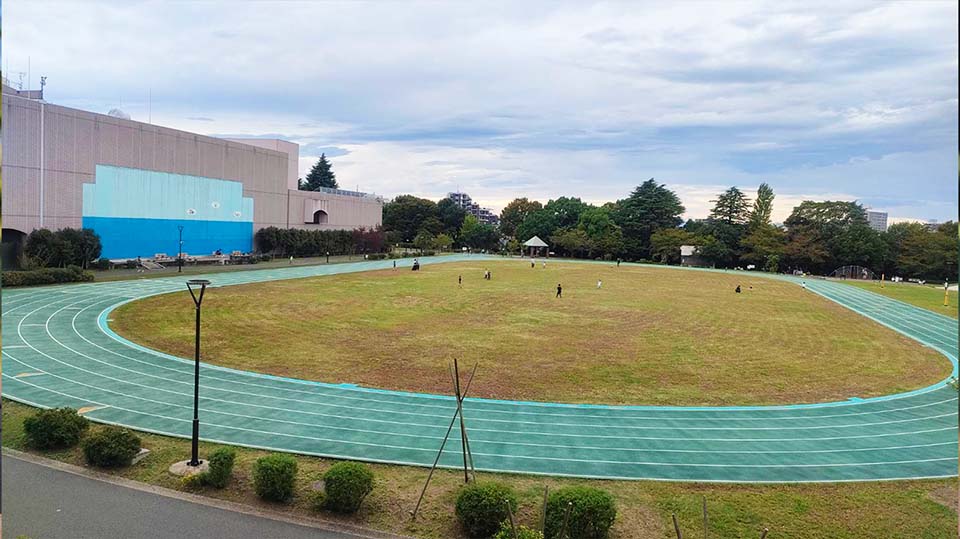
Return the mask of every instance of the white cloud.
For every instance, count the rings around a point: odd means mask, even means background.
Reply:
[[[34,81],[48,74],[47,95],[52,102],[103,112],[119,104],[137,120],[148,117],[147,93],[152,93],[153,122],[208,134],[279,135],[312,148],[339,147],[350,153],[332,158],[340,183],[389,195],[407,192],[437,199],[458,186],[486,205],[498,208],[517,195],[546,200],[565,195],[596,202],[619,199],[651,175],[681,191],[690,216],[705,216],[708,201],[729,184],[752,186],[767,180],[780,193],[775,216],[796,198],[858,198],[906,215],[956,217],[957,79],[957,6],[956,2],[842,3],[748,2],[626,3],[534,2],[471,3],[250,2],[17,2],[4,6],[4,68],[21,71],[31,57]]]

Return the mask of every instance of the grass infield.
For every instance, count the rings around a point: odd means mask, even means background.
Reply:
[[[210,290],[204,301],[204,360],[215,364],[291,377],[401,390],[450,393],[447,364],[455,356],[467,367],[480,363],[470,396],[507,399],[626,404],[712,405],[803,403],[882,395],[921,387],[945,378],[950,368],[937,353],[794,284],[738,273],[690,272],[664,268],[549,262],[545,268],[520,261],[479,261],[425,266],[422,271],[390,270],[236,286]],[[112,327],[127,339],[183,357],[193,357],[193,305],[186,292],[152,297],[123,306],[113,313]],[[563,299],[554,297],[557,284],[563,284]],[[485,269],[491,269],[492,280],[482,278]],[[739,283],[744,293],[733,293]]]

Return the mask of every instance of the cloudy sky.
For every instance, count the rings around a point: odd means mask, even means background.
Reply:
[[[66,2],[6,0],[3,6],[3,69],[14,80],[29,69],[35,87],[41,74],[47,76],[46,98],[51,102],[101,112],[119,106],[136,119],[206,134],[281,137],[301,144],[300,170],[305,174],[321,151],[331,157],[341,186],[391,196],[406,193],[437,199],[458,188],[496,210],[516,196],[545,200],[566,195],[598,203],[625,197],[638,183],[652,177],[678,191],[690,217],[705,217],[717,192],[733,184],[749,192],[765,180],[778,192],[775,220],[781,220],[802,199],[855,199],[898,218],[947,220],[957,218],[958,8],[954,1],[785,3],[729,2],[633,2],[588,4],[581,2],[134,2]]]

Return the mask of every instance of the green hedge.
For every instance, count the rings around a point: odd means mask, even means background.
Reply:
[[[89,464],[101,467],[117,467],[128,466],[140,450],[141,446],[141,439],[127,429],[115,426],[107,426],[89,435],[83,440],[82,447],[85,458]]]
[[[351,462],[340,462],[332,466],[324,475],[325,498],[324,507],[333,511],[343,513],[353,513],[358,510],[363,500],[373,489],[374,474],[365,464]]]
[[[295,256],[300,257],[334,255],[342,255],[362,253],[378,253],[384,250],[384,234],[380,228],[370,229],[362,228],[354,230],[325,230],[283,229],[276,227],[267,227],[257,231],[254,237],[254,243],[259,251],[283,257]]]
[[[69,266],[65,268],[44,268],[26,271],[6,271],[2,272],[2,287],[30,286],[74,282],[89,282],[94,280],[94,276],[91,272],[83,271],[79,266]]]
[[[56,408],[58,409],[41,410],[34,415],[24,420],[24,431],[27,442],[31,447],[43,450],[68,448],[77,444],[80,440],[82,435],[89,425],[89,421],[80,415],[73,408]]]
[[[581,539],[605,539],[616,517],[616,505],[612,495],[602,489],[580,486],[561,488],[549,495],[547,506],[545,537],[555,539],[559,537],[567,507],[572,504],[566,528],[566,537],[575,537]]]
[[[475,482],[462,487],[457,497],[456,504],[456,516],[467,535],[472,538],[483,538],[492,536],[499,530],[502,522],[510,517],[506,504],[509,503],[512,511],[516,512],[518,506],[516,495],[510,486],[502,483],[492,482],[479,483]]]
[[[293,496],[297,467],[297,462],[292,456],[283,454],[274,454],[260,458],[255,462],[253,470],[254,488],[257,495],[266,500],[281,502],[288,500]]]

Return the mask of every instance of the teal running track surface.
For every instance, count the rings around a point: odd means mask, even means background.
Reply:
[[[958,453],[957,392],[943,382],[919,390],[880,398],[806,405],[745,407],[670,407],[579,405],[466,399],[464,413],[477,470],[599,478],[732,482],[823,482],[956,477]],[[108,329],[109,313],[118,305],[141,297],[184,290],[183,277],[3,290],[3,396],[38,407],[93,407],[85,415],[95,421],[185,438],[192,433],[193,363],[127,342]],[[423,466],[431,464],[456,407],[453,397],[388,391],[280,378],[203,364],[201,371],[200,411],[202,439],[225,443],[331,457]],[[940,351],[957,368],[958,321],[850,286],[822,280],[806,280],[808,289]],[[389,268],[390,260],[334,265],[208,274],[213,287]],[[458,429],[454,429],[440,465],[453,468],[462,463]],[[463,255],[423,260],[423,265],[469,259]]]

